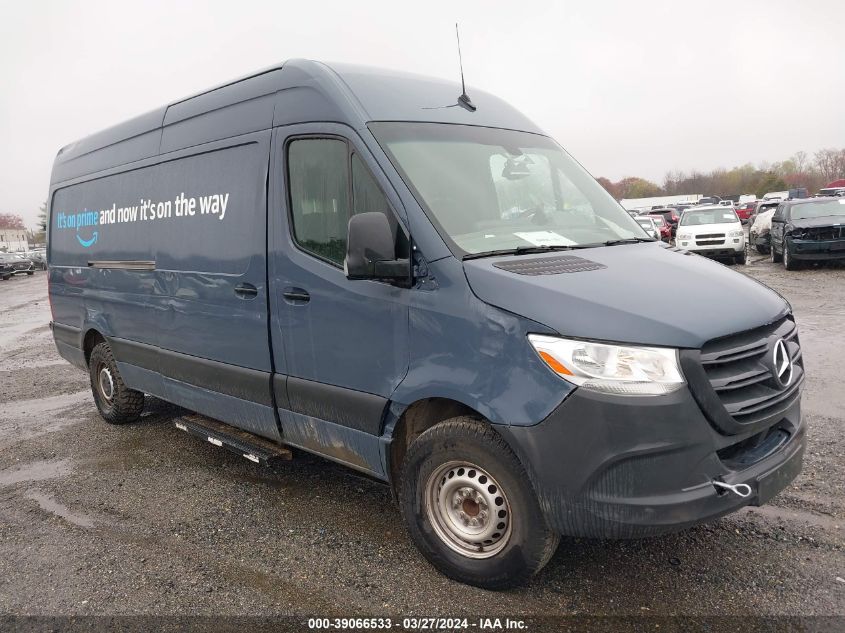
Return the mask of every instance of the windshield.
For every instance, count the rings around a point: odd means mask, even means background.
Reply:
[[[829,216],[845,216],[845,200],[834,200],[821,203],[809,203],[793,205],[791,214],[793,219],[805,219]]]
[[[735,223],[739,222],[738,215],[731,209],[722,207],[718,208],[698,210],[694,209],[686,211],[682,216],[680,222],[680,226],[690,226],[729,223]]]
[[[376,138],[443,236],[464,255],[536,247],[600,245],[608,241],[646,239],[650,237],[594,179],[553,141],[545,136],[507,130],[450,124],[381,122],[369,125]]]

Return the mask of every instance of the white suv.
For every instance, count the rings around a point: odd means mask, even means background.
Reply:
[[[676,245],[688,251],[712,257],[731,258],[738,263],[744,264],[746,260],[746,237],[739,218],[731,207],[712,205],[692,208],[682,215],[677,228]]]

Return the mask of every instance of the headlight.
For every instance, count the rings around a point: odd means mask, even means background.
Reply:
[[[681,233],[677,234],[676,239],[683,240],[688,240],[692,238],[692,235],[687,233]]]
[[[529,341],[546,365],[559,376],[565,380],[586,389],[607,393],[627,395],[658,395],[670,393],[681,388],[685,383],[679,367],[677,350],[666,348],[621,346],[560,338],[542,335],[528,334]]]
[[[744,232],[741,230],[734,230],[729,232],[729,237],[739,237],[743,236]]]

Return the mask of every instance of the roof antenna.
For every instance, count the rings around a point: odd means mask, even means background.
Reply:
[[[458,23],[456,23],[456,35],[459,58],[459,62],[461,75],[462,93],[458,98],[458,103],[467,110],[474,112],[477,108],[472,102],[470,98],[466,93],[463,70],[462,65],[462,61]]]

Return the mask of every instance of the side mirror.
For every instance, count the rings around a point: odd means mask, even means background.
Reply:
[[[386,216],[379,212],[367,212],[354,215],[350,218],[348,226],[347,251],[344,263],[344,270],[348,279],[353,280],[367,279],[388,281],[409,287],[411,283],[411,274],[410,261],[406,259],[396,259],[394,239]]]

